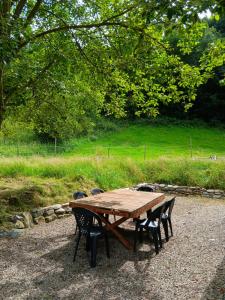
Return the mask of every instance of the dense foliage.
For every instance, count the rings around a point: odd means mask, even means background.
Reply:
[[[200,14],[208,9],[216,22],[223,13],[223,1],[195,0],[153,0],[87,1],[15,0],[2,0],[0,6],[0,125],[11,114],[30,123],[38,134],[47,135],[52,138],[65,138],[91,129],[96,118],[102,113],[119,117],[130,115],[156,116],[159,112],[161,105],[176,103],[188,110],[196,98],[198,88],[213,77],[215,68],[224,65],[225,53],[224,37],[218,35],[204,44],[204,38],[211,29],[207,21],[200,18]]]

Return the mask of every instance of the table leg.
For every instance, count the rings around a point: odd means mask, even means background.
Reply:
[[[108,230],[113,232],[113,233],[118,239],[127,249],[131,250],[133,247],[129,241],[119,232],[117,228],[118,228],[119,225],[128,219],[129,218],[123,217],[115,222],[114,223],[110,223],[105,217],[101,216],[102,221],[106,224],[107,231]]]

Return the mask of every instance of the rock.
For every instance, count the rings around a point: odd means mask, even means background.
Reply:
[[[4,231],[0,231],[0,238],[3,238],[8,236],[8,232]]]
[[[207,192],[210,193],[214,193],[215,190],[211,189],[208,189]]]
[[[172,191],[172,189],[170,187],[166,186],[165,187],[161,187],[162,190],[165,191]]]
[[[54,209],[50,208],[48,209],[46,209],[43,214],[45,217],[48,216],[50,216],[54,214]]]
[[[35,224],[38,224],[45,223],[45,218],[42,216],[40,216],[33,219],[33,220]]]
[[[24,223],[22,221],[18,220],[17,220],[15,224],[15,228],[18,229],[24,229],[25,227]]]
[[[58,217],[54,214],[50,215],[45,217],[45,222],[48,223],[56,219]]]
[[[51,208],[52,209],[57,210],[61,208],[63,206],[59,204],[54,204],[56,205],[52,205]]]
[[[223,190],[214,190],[214,193],[217,194],[223,195],[224,194]]]
[[[11,216],[9,219],[10,222],[16,223],[17,221],[18,220],[23,221],[23,217],[19,215],[13,215],[15,216]]]
[[[55,214],[58,215],[63,215],[65,212],[66,211],[62,208],[58,208],[60,209],[55,210]]]
[[[40,216],[43,216],[44,211],[42,207],[41,209],[34,209],[31,211],[33,218],[36,218]]]
[[[167,185],[163,184],[159,184],[160,189],[161,188],[163,188]]]
[[[64,217],[69,217],[73,215],[71,213],[67,213],[62,216]]]
[[[57,215],[57,218],[60,219],[64,218],[64,215],[60,214],[62,215]]]
[[[0,231],[0,238],[8,237],[12,238],[16,238],[24,234],[24,230],[22,229],[13,229],[9,231]]]
[[[22,229],[14,229],[10,231],[9,230],[8,236],[12,238],[16,238],[24,234],[25,231]]]
[[[65,207],[64,209],[66,214],[68,214],[72,213],[72,208],[70,207]]]
[[[26,228],[34,227],[33,226],[33,220],[32,215],[28,212],[23,212],[24,213],[21,213],[22,218],[23,216],[23,222]]]
[[[64,208],[69,207],[69,202],[67,203],[62,204],[62,208],[66,209]]]

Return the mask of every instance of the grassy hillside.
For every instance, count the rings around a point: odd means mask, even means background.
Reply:
[[[221,129],[202,127],[184,127],[180,125],[161,125],[155,126],[152,124],[132,124],[117,131],[98,136],[78,140],[74,146],[73,154],[82,156],[93,155],[102,155],[112,157],[118,156],[136,158],[147,158],[145,159],[157,158],[161,156],[172,157],[184,157],[188,158],[193,157],[202,157],[206,158],[212,155],[223,156],[225,157],[225,132]]]
[[[177,124],[166,122],[163,124],[144,121],[145,122],[121,123],[111,123],[107,125],[110,128],[97,128],[95,132],[86,137],[73,139],[63,144],[57,144],[55,148],[55,144],[42,144],[30,138],[26,141],[24,134],[21,138],[18,136],[10,141],[5,140],[0,142],[0,155],[7,156],[22,156],[39,155],[50,156],[61,155],[83,157],[89,156],[120,157],[128,157],[138,159],[146,159],[157,158],[161,156],[170,158],[179,157],[183,157],[188,158],[192,157],[201,158],[207,158],[212,155],[216,155],[219,157],[225,157],[225,133],[223,129],[211,128],[202,125],[178,122]]]

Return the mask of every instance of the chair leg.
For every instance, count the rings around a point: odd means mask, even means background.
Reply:
[[[74,253],[73,262],[75,261],[76,257],[79,244],[81,236],[80,231],[79,234],[77,238],[75,249]]]
[[[107,257],[110,258],[109,245],[108,236],[106,232],[105,234],[105,239],[106,253]]]
[[[134,236],[134,240],[133,251],[136,252],[137,239],[138,233],[138,227],[137,224],[135,229]]]
[[[96,238],[91,238],[91,257],[90,266],[93,267],[91,268],[96,267],[96,254],[97,250],[96,243]]]
[[[165,234],[166,241],[168,242],[169,238],[168,229],[168,223],[166,219],[163,219],[162,222]]]
[[[143,243],[143,228],[140,228],[139,233],[139,242],[142,243]]]
[[[170,218],[168,218],[168,220],[171,232],[171,236],[173,236],[172,223]]]
[[[159,238],[159,243],[161,249],[162,247],[162,241],[161,236],[160,225],[157,229],[157,233]]]
[[[157,231],[158,230],[155,229],[151,230],[151,231],[153,238],[154,245],[155,247],[155,251],[157,255],[159,253],[158,240],[158,236]]]

